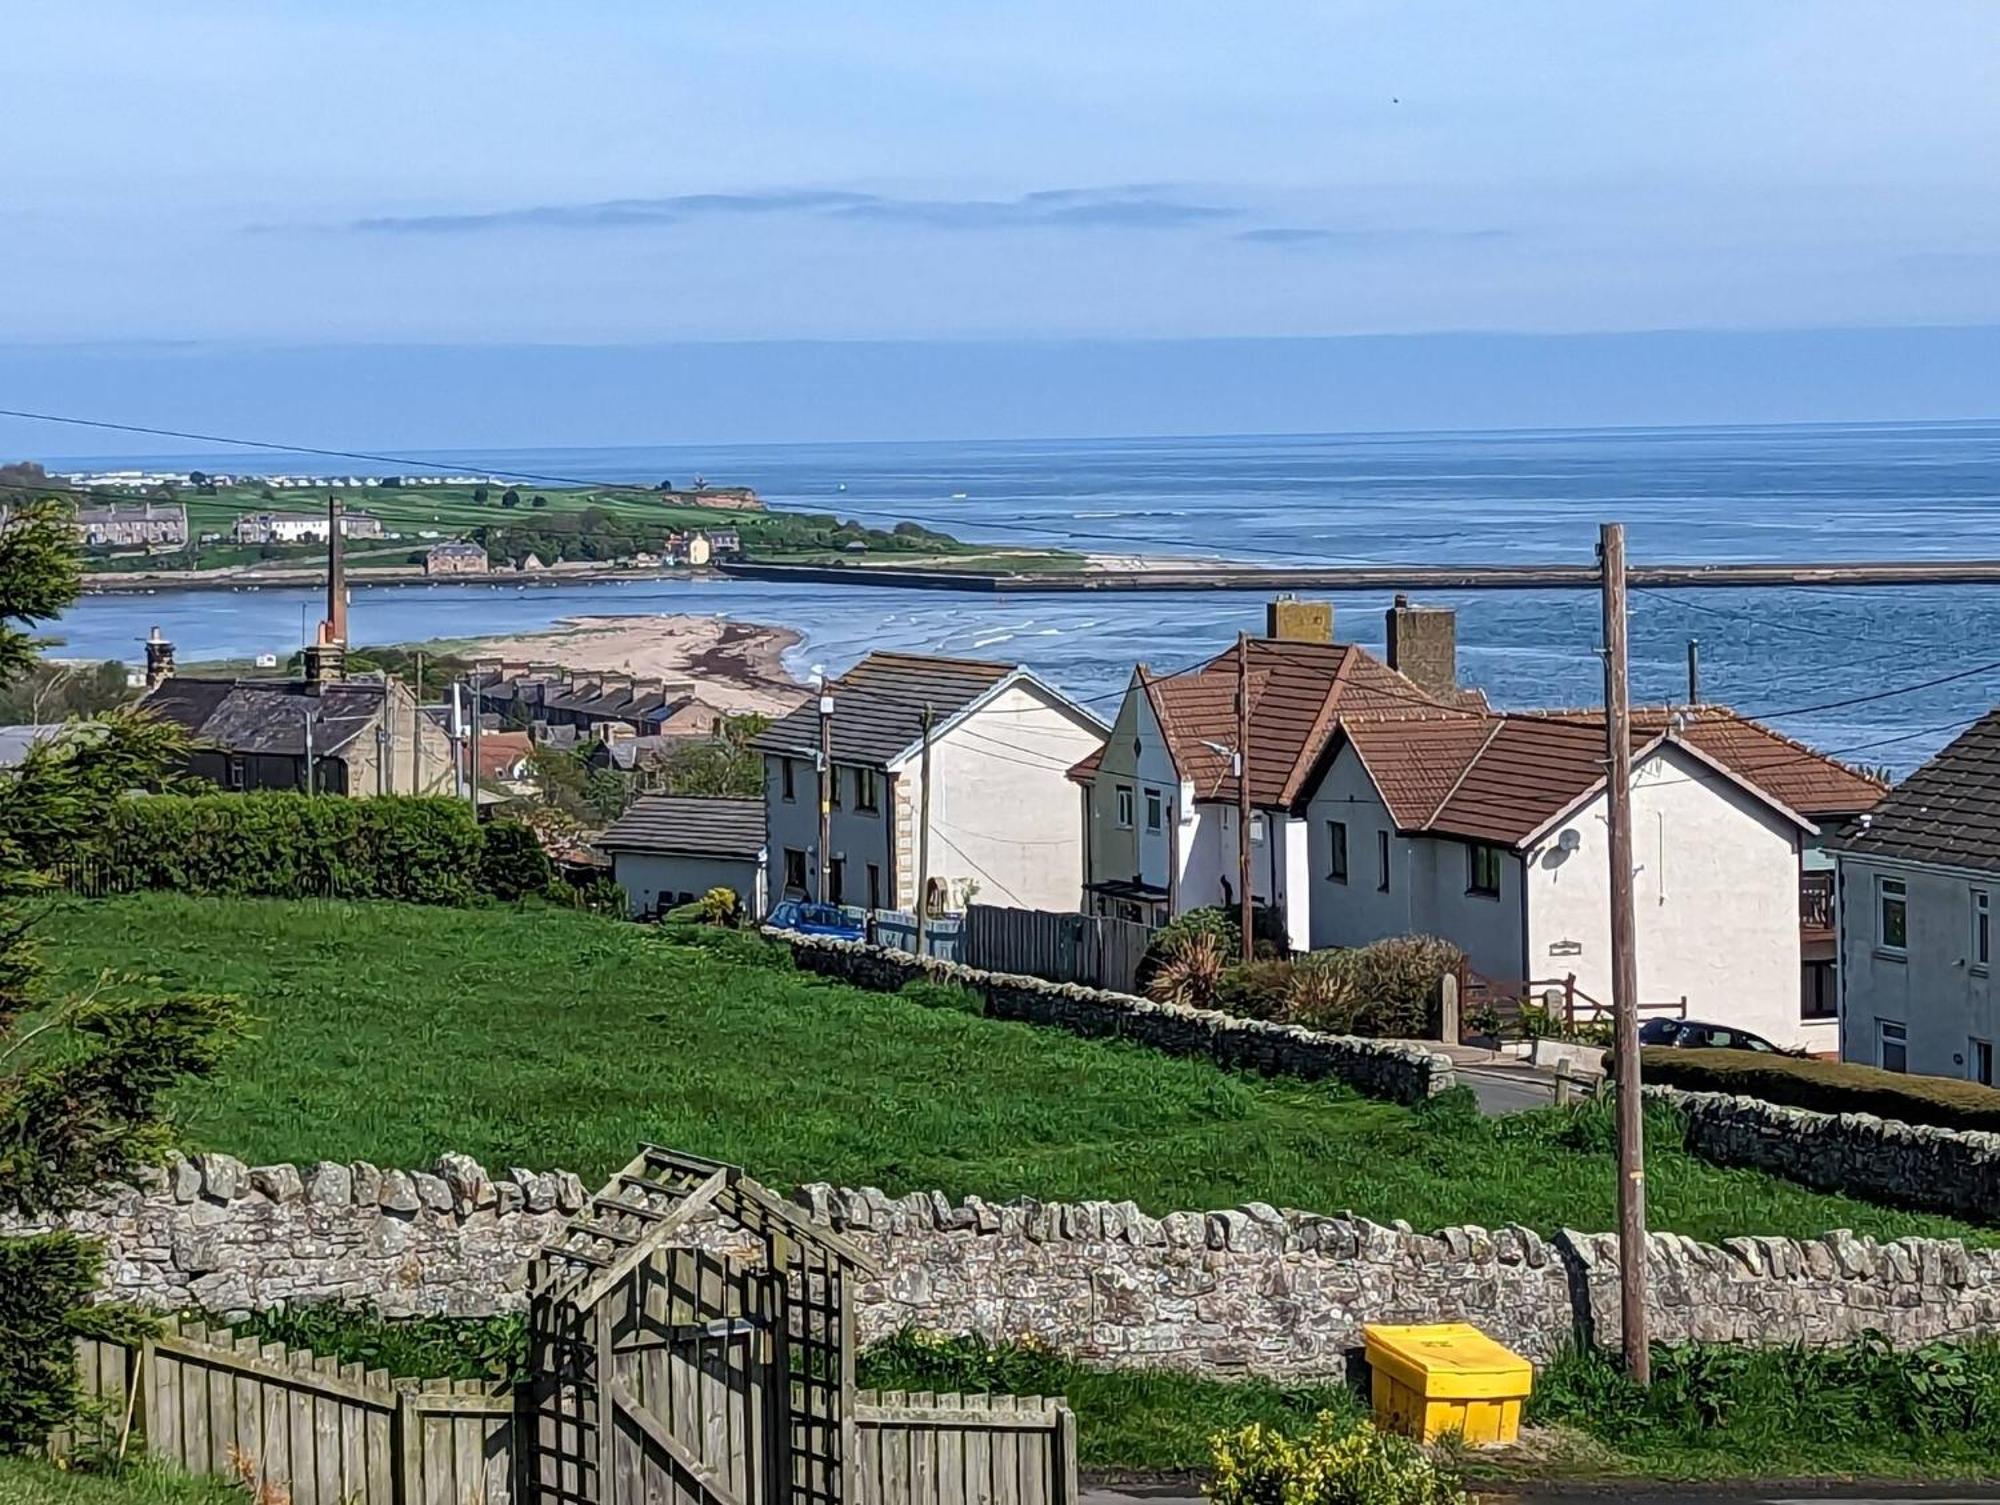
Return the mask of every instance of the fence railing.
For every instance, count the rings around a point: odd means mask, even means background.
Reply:
[[[855,1420],[858,1498],[849,1505],[1070,1505],[1078,1501],[1075,1418],[1062,1397],[883,1391],[857,1393]]]
[[[1136,992],[1138,969],[1155,932],[1147,925],[1107,917],[973,904],[967,908],[961,961],[983,970],[1029,975],[1060,983],[1078,983],[1125,993]]]
[[[519,1497],[516,1474],[521,1462],[514,1387],[490,1382],[398,1379],[382,1371],[189,1321],[135,1347],[93,1339],[78,1340],[78,1371],[86,1397],[98,1401],[97,1447],[143,1446],[145,1453],[188,1474],[228,1478],[284,1496],[294,1505],[509,1505]]]
[[[1614,1008],[1578,987],[1574,973],[1560,979],[1522,980],[1489,978],[1465,967],[1461,977],[1461,1026],[1469,1030],[1480,1013],[1489,1013],[1498,1023],[1502,1035],[1518,1030],[1526,1004],[1545,1010],[1569,1031],[1582,1024],[1609,1023],[1614,1019]],[[1638,1002],[1637,1013],[1685,1019],[1689,1002],[1685,994],[1677,999]]]
[[[888,910],[856,911],[862,920],[870,943],[915,954],[917,950],[917,917],[913,912]],[[957,915],[933,915],[926,920],[924,926],[929,955],[943,961],[961,961],[963,918]]]

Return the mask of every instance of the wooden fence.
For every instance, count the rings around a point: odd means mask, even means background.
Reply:
[[[188,1474],[233,1478],[256,1487],[277,1486],[294,1505],[509,1505],[518,1498],[517,1473],[521,1460],[514,1390],[488,1382],[394,1379],[386,1372],[191,1323],[184,1323],[136,1348],[97,1340],[78,1341],[79,1372],[85,1394],[97,1401],[96,1446],[115,1448],[122,1442]]]
[[[1096,916],[972,904],[966,912],[959,961],[982,970],[1024,974],[1060,983],[1078,983],[1125,993],[1137,992],[1137,971],[1155,932],[1144,924]]]
[[[1075,1417],[1061,1397],[858,1391],[855,1410],[857,1499],[849,1505],[1077,1505]]]

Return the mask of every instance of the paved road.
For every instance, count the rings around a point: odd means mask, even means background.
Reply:
[[[1934,1505],[2000,1505],[2000,1489],[1983,1486],[1904,1486],[1792,1483],[1774,1486],[1724,1484],[1675,1486],[1616,1482],[1543,1486],[1511,1486],[1505,1491],[1482,1489],[1483,1498],[1511,1501],[1518,1505],[1584,1505],[1615,1500],[1618,1505],[1835,1505],[1902,1505],[1919,1501]],[[1186,1484],[1154,1486],[1088,1486],[1081,1491],[1082,1505],[1206,1505]]]
[[[1554,1095],[1554,1079],[1551,1071],[1522,1064],[1504,1065],[1495,1062],[1475,1065],[1460,1064],[1457,1068],[1458,1080],[1472,1089],[1483,1113],[1493,1116],[1550,1106]]]

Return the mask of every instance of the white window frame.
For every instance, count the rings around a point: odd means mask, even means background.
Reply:
[[[1878,1018],[1876,1050],[1878,1068],[1908,1073],[1908,1035],[1907,1026],[1904,1022]],[[1888,1062],[1888,1050],[1893,1045],[1902,1055],[1902,1066],[1891,1066]]]
[[[1148,787],[1144,790],[1146,810],[1146,829],[1150,832],[1159,832],[1165,829],[1165,802],[1163,790]]]
[[[1250,839],[1253,844],[1262,844],[1266,838],[1266,818],[1263,811],[1252,811],[1250,826]]]
[[[1976,972],[1984,973],[1989,969],[1991,953],[1991,906],[1989,890],[1974,887],[1971,891],[1971,906],[1970,965]]]
[[[1908,890],[1906,880],[1879,875],[1876,880],[1876,949],[1879,954],[1894,958],[1907,957],[1908,925]],[[1902,940],[1892,942],[1889,938],[1889,908],[1892,903],[1898,908]]]
[[[1116,824],[1119,829],[1128,830],[1133,829],[1135,820],[1135,790],[1133,786],[1121,785],[1116,786]]]
[[[1345,885],[1349,882],[1350,868],[1350,846],[1347,822],[1340,820],[1327,820],[1329,854],[1328,879],[1332,882]]]

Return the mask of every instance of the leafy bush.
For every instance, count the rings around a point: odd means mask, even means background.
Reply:
[[[556,878],[554,869],[533,830],[521,821],[495,820],[484,827],[477,882],[480,892],[508,901],[545,893]]]
[[[2000,1131],[2000,1090],[1956,1079],[1906,1075],[1857,1064],[1720,1049],[1684,1050],[1650,1046],[1642,1051],[1642,1078],[1650,1083],[1760,1098],[1770,1102],[1829,1113],[1864,1113],[1909,1123],[1968,1130]]]
[[[1148,986],[1148,994],[1156,1001],[1197,1008],[1212,1008],[1216,1004],[1224,970],[1222,950],[1215,937],[1206,931],[1194,931],[1177,938],[1165,952]]]
[[[80,1402],[71,1320],[95,1288],[102,1263],[102,1251],[66,1232],[0,1240],[0,1453],[19,1453],[41,1448],[52,1432],[69,1424],[77,1414]]]
[[[350,799],[277,792],[133,798],[116,801],[101,824],[93,853],[122,889],[172,889],[191,894],[236,897],[383,899],[432,904],[463,904],[473,898],[484,855],[481,834],[467,803],[439,798],[397,797]]]
[[[1218,984],[1214,1006],[1222,1012],[1238,1017],[1275,1021],[1289,1020],[1292,1016],[1291,1002],[1295,983],[1295,964],[1284,960],[1257,960],[1246,964],[1240,963],[1225,969]]]
[[[516,1378],[527,1371],[528,1341],[524,1316],[515,1314],[479,1318],[423,1317],[387,1318],[371,1305],[330,1302],[302,1302],[287,1308],[267,1310],[226,1323],[240,1337],[253,1336],[342,1361],[387,1370],[394,1376],[463,1380]]]
[[[1242,954],[1239,912],[1235,907],[1206,906],[1181,913],[1155,932],[1136,972],[1136,982],[1141,991],[1149,991],[1153,975],[1186,937],[1199,934],[1213,938],[1220,956],[1227,962],[1236,962]],[[1289,954],[1282,913],[1268,906],[1252,907],[1253,959],[1283,959]]]
[[[1318,1416],[1310,1430],[1297,1439],[1258,1423],[1213,1439],[1213,1475],[1207,1494],[1214,1505],[1468,1505],[1469,1497],[1456,1473],[1410,1440],[1377,1430],[1371,1421],[1349,1422],[1329,1412]]]
[[[1355,960],[1355,987],[1362,1001],[1356,1032],[1380,1038],[1435,1038],[1440,980],[1460,967],[1464,954],[1448,941],[1432,936],[1387,937],[1358,950]]]
[[[1342,1034],[1355,1033],[1363,1001],[1351,952],[1311,953],[1296,964],[1287,1001],[1287,1016],[1290,1020],[1327,1033]]]

